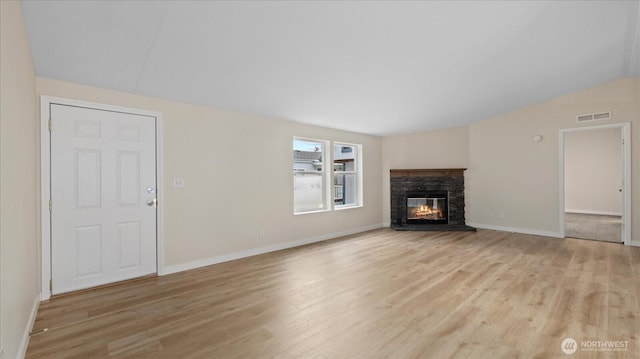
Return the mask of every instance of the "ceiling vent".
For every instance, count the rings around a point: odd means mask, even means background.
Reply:
[[[611,119],[611,111],[606,112],[597,113],[581,115],[577,116],[577,122],[579,123],[592,121],[609,120]]]

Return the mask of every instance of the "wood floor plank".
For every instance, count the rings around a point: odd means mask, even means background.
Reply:
[[[567,337],[574,338],[580,347],[582,341],[628,341],[627,350],[616,352],[588,352],[580,349],[575,358],[640,358],[640,249],[616,244],[570,239],[561,239],[486,230],[475,232],[398,232],[382,229],[165,276],[145,279],[53,298],[40,306],[33,332],[48,329],[31,337],[26,358],[468,358],[563,358],[560,343]]]

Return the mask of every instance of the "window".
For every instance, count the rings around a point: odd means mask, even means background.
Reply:
[[[361,205],[361,184],[362,180],[360,174],[360,161],[358,157],[360,146],[358,145],[334,143],[333,148],[333,200],[335,208],[357,206]]]
[[[299,138],[293,138],[293,176],[294,214],[306,213],[362,206],[362,182],[361,145],[338,143],[331,145],[330,141]]]
[[[293,143],[293,174],[294,196],[294,213],[301,213],[328,210],[327,192],[326,155],[327,141],[294,138]]]

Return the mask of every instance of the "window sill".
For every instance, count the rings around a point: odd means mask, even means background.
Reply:
[[[346,205],[336,206],[335,205],[334,210],[338,211],[340,210],[344,210],[357,208],[361,208],[364,206],[361,204],[358,204],[354,205]]]
[[[295,212],[292,214],[297,215],[301,215],[317,213],[328,212],[331,210],[329,209],[323,209],[321,210],[315,210],[300,212]]]

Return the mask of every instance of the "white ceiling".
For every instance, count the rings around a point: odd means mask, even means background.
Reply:
[[[481,120],[587,87],[624,77],[640,76],[640,1],[530,1],[427,2],[249,1],[230,2],[184,1],[30,1],[22,2],[36,71],[39,76],[162,98],[285,119],[298,122],[376,135],[388,135],[449,127]]]

